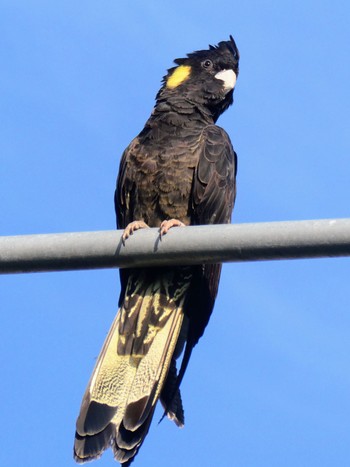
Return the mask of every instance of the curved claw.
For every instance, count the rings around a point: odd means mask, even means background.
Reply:
[[[173,227],[184,227],[185,225],[184,223],[177,219],[171,219],[169,220],[165,220],[161,223],[159,233],[160,238],[164,235]]]
[[[133,235],[134,231],[144,228],[149,228],[149,227],[144,221],[140,220],[136,221],[134,221],[128,224],[124,230],[122,237],[122,241],[125,246],[125,242],[129,237],[129,236]]]

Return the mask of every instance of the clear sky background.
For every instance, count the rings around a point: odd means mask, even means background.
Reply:
[[[334,0],[236,1],[232,0],[142,1],[68,1],[0,0],[0,235],[13,235],[114,229],[113,194],[120,156],[129,142],[142,128],[151,111],[162,77],[174,58],[234,36],[242,55],[234,104],[218,122],[228,131],[239,157],[237,202],[233,219],[234,223],[350,217],[350,98],[350,3]],[[187,423],[182,431],[166,420],[157,425],[162,411],[158,411],[148,437],[133,465],[146,467],[211,466],[257,467],[350,465],[350,263],[344,258],[225,265],[215,311],[205,335],[196,348],[182,387]],[[119,287],[117,270],[1,276],[0,280],[0,402],[0,466],[73,467],[72,448],[76,419],[84,389],[117,307]],[[94,466],[114,466],[111,452],[106,452]]]

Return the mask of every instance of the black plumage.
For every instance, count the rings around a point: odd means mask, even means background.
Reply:
[[[84,396],[77,424],[74,455],[77,462],[85,462],[99,457],[107,447],[111,446],[116,459],[126,467],[132,462],[148,431],[158,398],[167,414],[179,427],[184,425],[184,413],[180,392],[180,384],[186,369],[192,350],[202,335],[211,315],[217,293],[221,269],[221,264],[188,267],[128,269],[120,270],[121,285],[120,308],[105,342]],[[214,123],[233,101],[233,92],[238,70],[239,54],[232,36],[229,41],[220,42],[217,46],[190,54],[185,58],[175,60],[176,66],[169,70],[156,97],[156,105],[144,128],[123,153],[115,195],[115,203],[118,228],[124,229],[125,242],[133,231],[147,226],[159,228],[162,236],[173,226],[229,223],[235,199],[236,156],[227,133]],[[183,354],[179,372],[175,361]]]

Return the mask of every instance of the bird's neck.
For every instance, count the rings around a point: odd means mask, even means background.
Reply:
[[[158,99],[151,116],[151,119],[155,119],[171,126],[183,126],[188,122],[193,123],[195,122],[198,127],[214,124],[214,118],[211,112],[203,105],[185,98],[181,99],[177,98]]]

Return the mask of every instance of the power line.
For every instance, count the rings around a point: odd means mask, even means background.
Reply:
[[[124,267],[135,267],[228,262],[350,256],[350,219],[317,220],[221,225],[194,226],[182,228],[173,228],[160,241],[158,229],[152,228],[136,232],[123,245],[121,239],[122,231],[108,231],[48,234],[0,237],[0,273],[17,273]]]

